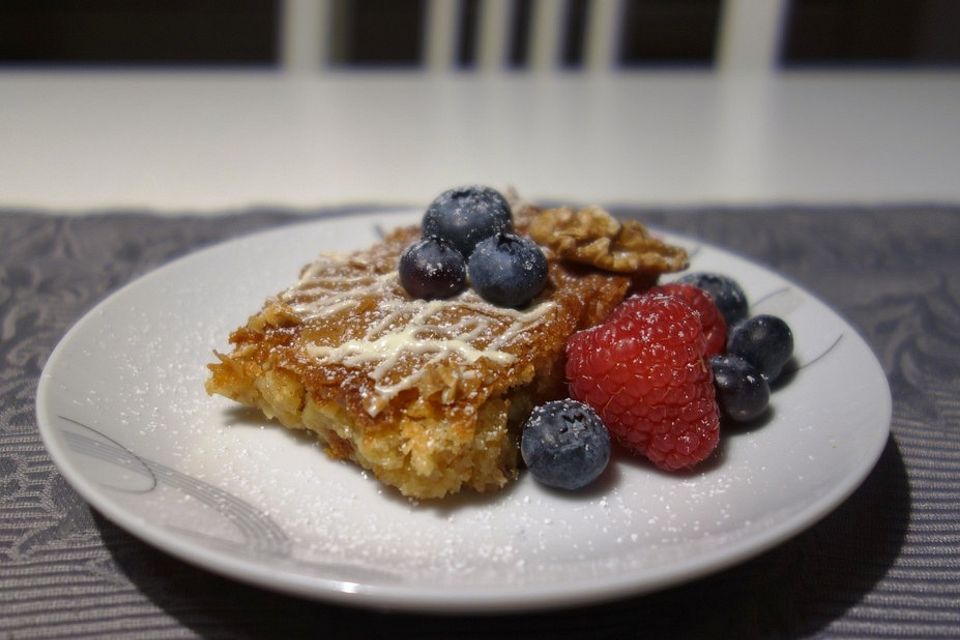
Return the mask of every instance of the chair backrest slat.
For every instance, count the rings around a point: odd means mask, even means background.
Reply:
[[[723,71],[748,71],[771,70],[776,67],[783,23],[790,0],[722,0],[716,55],[717,67]],[[332,65],[333,0],[282,0],[281,59],[285,70],[316,72]],[[618,67],[623,32],[623,19],[626,0],[589,0],[586,5],[582,72],[588,74],[606,73]],[[507,70],[516,9],[516,0],[478,0],[476,67],[483,72],[498,72]],[[559,69],[565,36],[565,22],[571,6],[569,0],[532,0],[528,52],[529,67],[535,72],[551,72]],[[424,35],[424,69],[434,72],[447,72],[455,67],[459,41],[462,36],[459,31],[463,0],[427,0]]]
[[[458,11],[460,3],[454,0],[428,0],[427,7],[425,39],[425,56],[426,68],[434,72],[445,72],[450,70],[454,63],[458,31]]]
[[[589,3],[586,23],[584,57],[584,63],[583,67],[587,73],[598,74],[609,72],[616,66],[620,48],[620,42],[623,5],[623,0],[593,0]]]
[[[513,0],[480,0],[478,22],[478,28],[477,68],[485,72],[493,72],[505,70],[507,64]]]
[[[788,0],[723,0],[717,43],[717,67],[723,71],[767,71],[775,69],[778,63],[779,50],[783,25],[786,15]]]
[[[281,7],[282,16],[281,21],[280,52],[281,64],[285,70],[297,72],[317,72],[328,63],[331,7],[331,0],[284,0]]]
[[[560,66],[565,17],[568,9],[568,2],[564,0],[534,0],[530,40],[530,65],[533,70],[539,72],[547,72],[555,70]]]

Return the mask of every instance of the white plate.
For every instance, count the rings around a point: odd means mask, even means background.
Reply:
[[[208,397],[202,389],[213,348],[226,349],[226,336],[268,297],[293,281],[300,267],[322,250],[362,247],[375,239],[377,226],[416,221],[415,213],[338,218],[278,229],[216,246],[169,264],[115,293],[76,324],[53,352],[42,375],[37,398],[39,429],[51,456],[69,483],[105,516],[138,537],[194,564],[260,586],[329,601],[424,611],[504,611],[584,603],[657,589],[700,576],[751,557],[808,527],[843,501],[872,469],[886,442],[892,408],[888,386],[878,362],[855,331],[814,297],[771,272],[718,249],[673,237],[693,252],[693,269],[727,273],[741,281],[757,311],[782,315],[794,329],[799,372],[772,396],[773,417],[761,427],[724,433],[720,455],[694,474],[668,476],[641,462],[617,456],[599,485],[584,493],[562,495],[542,488],[528,474],[499,494],[417,504],[401,498],[352,465],[330,461],[312,440],[274,425],[224,399]]]

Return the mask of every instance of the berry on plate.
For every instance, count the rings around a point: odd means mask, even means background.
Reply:
[[[680,277],[676,282],[690,284],[704,290],[711,295],[717,307],[724,318],[727,326],[731,327],[748,316],[748,303],[746,295],[741,286],[733,279],[725,275],[707,272],[693,272]]]
[[[659,293],[677,298],[688,304],[699,316],[704,333],[706,344],[704,356],[708,358],[713,356],[722,354],[725,350],[727,337],[727,327],[724,317],[719,311],[711,295],[702,289],[693,285],[681,283],[668,283],[648,290],[648,294]]]
[[[756,368],[745,360],[736,355],[725,355],[711,358],[709,362],[713,372],[719,406],[724,416],[735,422],[747,422],[761,416],[768,406],[770,397],[770,390],[767,382]]]
[[[727,349],[728,353],[739,356],[757,368],[762,376],[771,384],[780,376],[783,367],[792,355],[794,346],[792,331],[785,321],[776,316],[763,314],[755,316],[741,322],[732,329],[728,337]]]
[[[508,233],[499,233],[480,242],[468,261],[468,273],[472,286],[483,299],[500,306],[523,307],[544,289],[548,277],[548,262],[541,248],[529,238]]]
[[[566,373],[571,396],[592,406],[607,426],[612,438],[629,450],[645,456],[658,467],[668,470],[688,469],[705,459],[714,451],[719,439],[719,414],[711,372],[704,359],[705,340],[699,316],[685,303],[669,296],[653,294],[632,297],[623,302],[603,324],[575,334],[568,340]]]
[[[580,489],[591,483],[601,474],[608,464],[611,450],[609,434],[596,412],[588,405],[569,399],[548,402],[535,408],[524,425],[521,438],[521,455],[532,475],[540,482],[549,486],[570,490]]]
[[[422,221],[422,235],[426,237],[435,236],[450,242],[465,258],[469,257],[479,242],[500,232],[509,232],[513,230],[511,209],[504,197],[494,189],[482,186],[465,186],[448,190],[439,195],[428,207]]]
[[[466,284],[466,266],[462,255],[450,244],[436,238],[425,238],[409,246],[401,256],[398,269],[398,273],[401,284],[412,297],[428,300],[451,297],[464,289]]]

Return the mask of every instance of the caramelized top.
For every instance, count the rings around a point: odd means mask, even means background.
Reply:
[[[631,282],[629,278],[561,264],[548,249],[549,281],[543,292],[524,309],[498,307],[482,300],[471,288],[446,300],[425,301],[410,297],[399,283],[397,269],[401,252],[420,236],[418,228],[399,229],[372,247],[346,255],[323,255],[303,270],[297,283],[265,304],[264,309],[230,337],[235,346],[254,345],[260,359],[294,372],[317,398],[341,401],[362,423],[394,422],[403,413],[443,411],[455,419],[457,413],[470,417],[487,398],[532,379],[536,370],[551,365],[561,358],[568,335],[603,319],[624,296]]]

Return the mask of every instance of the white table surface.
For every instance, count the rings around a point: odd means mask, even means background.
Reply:
[[[288,75],[270,72],[34,72],[0,71],[0,207],[31,207],[73,211],[132,206],[172,212],[203,212],[257,205],[308,207],[345,203],[424,203],[449,186],[470,182],[515,186],[527,197],[547,196],[581,202],[666,204],[802,202],[960,201],[960,73],[797,73],[730,77],[706,72],[632,73],[603,76],[458,75],[444,76],[410,73]]]

